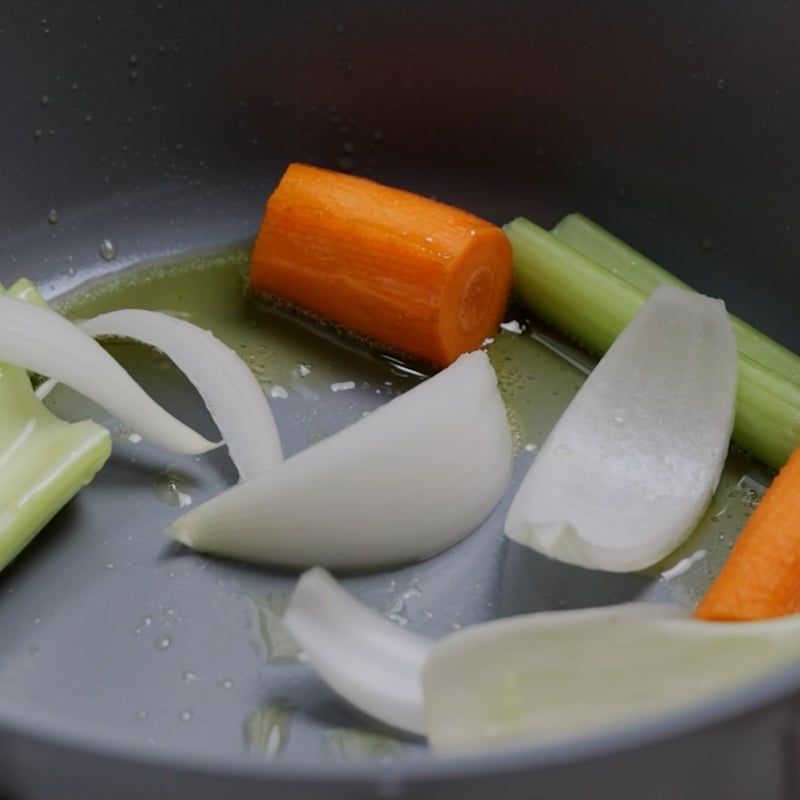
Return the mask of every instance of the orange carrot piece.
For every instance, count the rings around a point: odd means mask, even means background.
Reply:
[[[753,620],[786,615],[800,611],[800,447],[797,447],[774,479],[752,512],[717,576],[701,599],[694,612],[696,618],[713,620]]]
[[[462,353],[475,349],[496,330],[506,305],[511,281],[511,254],[509,242],[500,228],[465,211],[415,194],[359,177],[298,163],[290,164],[268,202],[252,252],[248,288],[286,302],[399,354],[411,356],[443,368]]]

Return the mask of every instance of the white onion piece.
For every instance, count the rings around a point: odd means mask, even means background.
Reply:
[[[599,608],[537,613],[479,624],[448,635],[436,645],[423,667],[422,677],[429,742],[436,752],[467,752],[513,745],[552,745],[582,737],[605,736],[617,730],[711,703],[761,677],[794,663],[800,658],[800,615],[758,622],[724,623],[693,620],[688,611],[662,604],[631,603]]]
[[[138,309],[124,309],[101,314],[80,323],[79,327],[91,336],[114,335],[132,338],[156,347],[168,356],[186,375],[201,395],[225,442],[242,481],[278,465],[283,459],[278,430],[268,402],[260,385],[251,371],[238,355],[209,332],[191,323],[160,312]]]
[[[198,550],[244,560],[295,567],[320,565],[331,568],[365,569],[418,561],[442,551],[475,530],[500,500],[510,477],[512,447],[506,412],[488,356],[480,350],[460,357],[452,365],[339,432],[289,458],[274,469],[227,490],[178,518],[167,531],[172,537]]]
[[[608,350],[549,434],[513,499],[504,527],[508,537],[560,561],[610,571],[634,571],[659,561],[683,541],[697,523],[717,485],[726,456],[733,423],[737,365],[736,348],[723,302],[671,287],[659,287]]]
[[[3,295],[0,299],[0,360],[10,363],[55,379],[71,387],[104,408],[149,441],[173,452],[188,454],[204,453],[220,445],[209,441],[170,414],[154,401],[102,347],[73,323],[51,309]]]
[[[355,599],[321,568],[313,568],[302,575],[294,591],[283,621],[325,683],[353,706],[387,725],[416,734],[425,734],[421,679],[421,669],[433,645],[431,640],[401,628]]]

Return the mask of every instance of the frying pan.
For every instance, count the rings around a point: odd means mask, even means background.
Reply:
[[[0,280],[27,274],[53,300],[99,278],[186,254],[248,246],[268,193],[289,160],[304,160],[347,169],[453,202],[500,223],[522,213],[547,226],[569,211],[580,210],[791,348],[800,349],[796,312],[800,161],[796,145],[800,84],[795,49],[800,13],[796,2],[637,2],[436,0],[432,2],[194,1],[31,3],[7,0],[0,16],[0,91],[5,111],[0,138]],[[274,645],[262,628],[293,585],[294,575],[201,557],[169,543],[160,532],[177,510],[157,499],[153,482],[176,463],[153,451],[132,463],[123,444],[99,478],[55,518],[30,549],[0,577],[0,796],[5,800],[116,798],[485,798],[490,792],[505,798],[780,798],[797,796],[800,665],[762,678],[733,695],[607,736],[474,758],[434,759],[416,740],[393,737],[342,707],[302,663],[266,664],[261,649]],[[612,577],[555,565],[501,541],[502,504],[475,536],[427,563],[388,573],[345,577],[346,585],[366,601],[431,635],[501,614],[643,599],[687,599],[704,579],[691,573],[669,582],[659,573]],[[213,432],[202,408],[177,376],[138,365],[140,380],[191,424]],[[356,391],[345,399],[328,392],[316,406],[318,429],[331,433],[377,403],[374,392]],[[192,474],[199,497],[234,479],[225,454],[178,466]],[[300,403],[274,404],[288,452],[307,445],[309,422]],[[566,393],[580,377],[560,372]],[[336,360],[324,347],[314,357]],[[516,478],[528,462],[518,456]]]

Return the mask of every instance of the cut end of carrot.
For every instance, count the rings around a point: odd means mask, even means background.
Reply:
[[[511,283],[511,247],[502,229],[470,213],[427,198],[363,178],[294,162],[289,166],[269,199],[251,255],[250,290],[286,302],[393,353],[445,367],[463,353],[475,349],[497,329],[506,305]]]

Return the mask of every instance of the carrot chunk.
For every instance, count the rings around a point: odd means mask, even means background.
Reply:
[[[781,616],[800,611],[800,447],[797,447],[772,482],[751,514],[720,571],[694,610],[695,617],[713,620],[751,620]]]
[[[397,354],[414,357],[438,367],[446,366],[461,354],[476,348],[496,330],[506,305],[511,281],[511,249],[502,229],[467,212],[415,194],[358,177],[295,162],[288,167],[269,200],[252,250],[248,289],[281,300]]]

